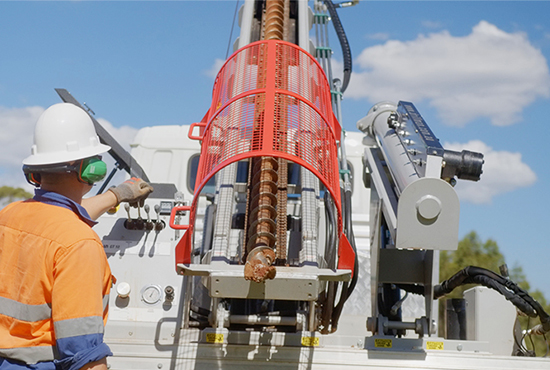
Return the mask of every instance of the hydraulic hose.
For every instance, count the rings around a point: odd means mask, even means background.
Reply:
[[[332,316],[332,332],[336,331],[338,324],[339,318],[342,312],[344,304],[353,292],[358,280],[358,259],[352,225],[351,212],[351,189],[344,191],[344,224],[346,227],[346,235],[355,254],[354,269],[354,274],[349,284],[343,282],[340,298],[337,304],[334,308]]]
[[[354,235],[353,231],[352,220],[352,206],[351,202],[352,196],[352,192],[350,188],[344,192],[345,204],[345,213],[346,223],[345,221],[346,229],[346,235],[349,241],[355,255],[354,268],[354,273],[349,285],[348,292],[348,298],[353,291],[357,283],[358,277],[358,258]]]
[[[343,308],[343,306],[345,302],[349,296],[348,291],[349,285],[345,283],[343,283],[339,301],[338,302],[338,303],[334,308],[332,313],[331,332],[335,332],[337,330],[339,318],[342,312]]]
[[[334,206],[329,192],[325,191],[324,195],[325,211],[327,222],[326,232],[327,236],[327,240],[325,248],[325,260],[329,269],[334,269],[336,265],[337,237],[337,230],[335,226],[338,222],[334,213]]]
[[[438,299],[451,292],[456,288],[462,285],[471,284],[479,284],[495,290],[501,294],[521,311],[530,317],[539,317],[541,323],[528,330],[527,334],[536,334],[541,335],[550,332],[550,316],[544,311],[543,307],[524,290],[512,281],[502,276],[484,268],[473,266],[468,266],[458,272],[450,278],[438,285],[434,286],[434,299]],[[414,294],[425,295],[423,286],[414,284],[398,284],[398,287],[406,291]]]
[[[351,49],[346,35],[344,29],[340,20],[334,4],[331,0],[324,0],[328,11],[332,19],[335,31],[338,37],[342,50],[344,67],[343,72],[343,83],[341,89],[342,94],[346,89],[349,83],[350,78],[352,70],[352,62]]]
[[[544,311],[543,307],[524,290],[512,281],[501,276],[489,270],[483,268],[472,266],[468,266],[454,275],[450,278],[439,285],[434,286],[434,299],[437,299],[449,293],[459,286],[466,284],[479,284],[495,290],[502,294],[519,309],[527,315],[531,317],[539,317],[541,323],[528,331],[533,334],[544,334],[550,332],[550,316]]]

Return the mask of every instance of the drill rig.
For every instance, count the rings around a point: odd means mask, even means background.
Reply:
[[[435,300],[468,279],[460,277],[438,286],[438,251],[457,249],[459,202],[453,186],[457,178],[478,181],[482,172],[483,154],[445,150],[412,103],[378,103],[356,126],[363,133],[342,131],[341,100],[351,73],[351,53],[335,8],[356,5],[356,1],[338,3],[314,1],[312,10],[306,0],[246,0],[239,13],[240,32],[233,51],[216,77],[210,107],[201,121],[187,126],[161,126],[142,128],[135,139],[131,156],[92,117],[101,140],[110,145],[118,168],[151,182],[155,190],[140,209],[124,205],[103,215],[97,228],[116,281],[110,300],[110,315],[104,338],[116,356],[109,358],[110,369],[240,369],[259,365],[267,368],[318,369],[342,366],[361,368],[549,368],[544,360],[489,356],[499,352],[492,339],[474,334],[458,340],[437,337]],[[333,79],[328,35],[330,20],[334,23],[344,56],[344,81]],[[63,100],[80,105],[66,90],[57,90]],[[471,307],[487,300],[474,292]],[[487,329],[496,334],[500,322]],[[315,43],[309,39],[312,27],[315,31]],[[516,311],[512,309],[510,321],[512,326]],[[513,338],[511,329],[502,336]]]
[[[193,204],[173,209],[172,220],[181,210],[190,211],[189,225],[170,223],[173,228],[186,230],[176,249],[177,270],[181,275],[200,276],[211,300],[204,308],[211,312],[211,324],[217,328],[265,323],[309,330],[329,332],[332,321],[337,321],[333,305],[338,281],[347,286],[353,272],[355,254],[345,233],[340,184],[339,147],[341,127],[332,110],[331,87],[319,62],[299,45],[310,47],[307,35],[309,13],[303,2],[267,1],[263,10],[258,2],[245,4],[242,22],[247,19],[252,23],[243,27],[237,50],[221,68],[214,85],[212,106],[201,122],[190,125],[190,138],[202,142]],[[196,232],[195,225],[200,194],[205,185],[215,177],[215,191],[206,210],[209,220],[204,231]],[[245,17],[247,11],[253,11],[253,16]],[[192,133],[198,126],[199,134]]]

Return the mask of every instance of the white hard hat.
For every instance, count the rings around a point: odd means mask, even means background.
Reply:
[[[93,122],[87,113],[82,109],[71,103],[59,103],[52,106],[45,110],[38,120],[35,128],[34,137],[34,143],[31,149],[31,155],[23,160],[23,164],[30,166],[63,163],[95,156],[110,150],[109,146],[101,144],[95,130]]]

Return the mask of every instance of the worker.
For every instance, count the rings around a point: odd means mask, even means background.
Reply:
[[[0,211],[0,369],[73,370],[86,369],[107,370],[106,357],[113,354],[102,339],[108,311],[109,293],[113,280],[101,240],[91,228],[101,213],[123,201],[141,203],[153,189],[148,183],[136,178],[127,181],[101,195],[83,201],[83,196],[106,175],[106,166],[99,156],[111,148],[100,143],[91,119],[85,111],[73,104],[61,103],[49,107],[39,118],[36,125],[31,155],[23,161],[23,169],[28,180],[38,187],[33,199],[12,203]]]

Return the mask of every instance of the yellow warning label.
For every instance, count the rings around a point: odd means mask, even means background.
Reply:
[[[319,346],[319,338],[317,337],[302,337],[301,340],[302,346],[313,347]]]
[[[224,341],[224,336],[223,334],[213,333],[206,333],[206,342],[209,343],[223,343]]]
[[[426,349],[431,350],[443,350],[444,348],[444,342],[432,341],[427,341],[426,344]]]
[[[375,347],[378,348],[392,348],[392,340],[390,339],[375,339]]]

